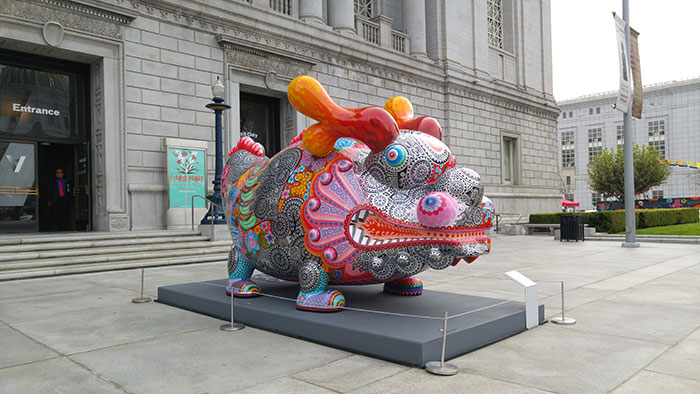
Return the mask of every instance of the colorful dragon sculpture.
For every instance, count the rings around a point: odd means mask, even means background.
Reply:
[[[297,110],[318,122],[308,128],[286,148],[272,158],[265,157],[263,146],[244,136],[231,151],[222,176],[222,190],[226,213],[231,220],[234,244],[229,257],[227,294],[243,297],[259,295],[261,289],[251,279],[254,269],[283,280],[298,281],[301,287],[296,302],[297,309],[320,311],[338,311],[346,304],[341,291],[326,289],[329,284],[346,285],[384,283],[384,292],[402,295],[420,295],[423,287],[421,281],[413,276],[428,268],[443,269],[465,259],[468,263],[490,250],[489,232],[494,214],[493,203],[485,197],[479,175],[471,169],[456,166],[455,158],[443,142],[441,126],[431,117],[413,117],[413,108],[408,100],[399,96],[391,98],[384,107],[346,109],[334,103],[319,82],[309,76],[299,76],[290,83],[287,96]]]

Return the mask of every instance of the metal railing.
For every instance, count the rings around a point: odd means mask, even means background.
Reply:
[[[402,53],[407,53],[407,49],[408,36],[400,32],[392,30],[391,34],[392,48],[395,51]]]
[[[199,198],[204,199],[207,205],[208,211],[210,210],[212,205],[221,208],[222,211],[225,211],[224,207],[211,201],[204,196],[198,195],[192,195],[191,200],[191,230],[194,231],[194,199]],[[230,218],[226,215],[224,215],[228,226],[231,227]],[[210,223],[213,227],[214,223],[214,216],[210,214]]]
[[[39,194],[38,189],[28,187],[10,186],[0,186],[0,195],[33,195],[38,196]]]
[[[504,216],[513,217],[517,216],[517,218],[514,224],[518,225],[523,217],[524,216],[520,213],[497,213],[496,215],[495,213],[496,225],[496,233],[498,233],[499,225],[500,221],[502,220]]]

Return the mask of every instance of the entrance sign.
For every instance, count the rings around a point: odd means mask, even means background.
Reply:
[[[641,120],[643,104],[643,89],[641,75],[641,69],[639,52],[638,39],[639,33],[630,27],[630,34],[631,66],[633,81],[633,87],[632,116]]]
[[[628,53],[625,42],[625,28],[626,24],[624,20],[615,15],[614,16],[616,29],[617,51],[619,60],[620,78],[620,85],[617,98],[615,105],[616,109],[624,113],[627,113],[629,106],[630,93],[631,89],[630,73]]]
[[[0,64],[0,134],[9,137],[19,136],[32,138],[73,139],[78,136],[77,118],[78,104],[78,78],[76,74],[60,72],[50,72],[32,68],[13,65]]]
[[[197,195],[206,196],[206,176],[205,165],[206,157],[205,150],[201,149],[191,149],[172,147],[168,147],[168,153],[169,208],[191,208],[192,196]],[[195,199],[194,204],[194,208],[205,208],[205,202],[201,199]]]

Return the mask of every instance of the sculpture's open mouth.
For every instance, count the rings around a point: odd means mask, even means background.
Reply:
[[[417,224],[400,221],[389,217],[372,206],[360,206],[351,211],[346,222],[346,235],[350,242],[359,249],[384,249],[397,247],[429,244],[434,245],[448,245],[459,246],[477,243],[486,243],[490,241],[487,232],[491,227],[463,227],[429,228]]]

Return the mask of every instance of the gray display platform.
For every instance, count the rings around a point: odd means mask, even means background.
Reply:
[[[296,310],[294,301],[299,287],[296,283],[280,281],[270,277],[256,276],[255,280],[265,293],[293,300],[287,300],[265,296],[235,299],[235,320],[247,325],[386,360],[413,366],[424,366],[426,362],[440,359],[443,321],[349,310],[331,313],[321,313]],[[445,311],[453,315],[499,303],[504,300],[426,290],[419,296],[407,297],[382,293],[382,285],[333,286],[344,293],[349,307],[401,314],[442,317]],[[446,359],[450,359],[526,330],[524,302],[509,302],[448,320]],[[230,301],[224,290],[226,279],[159,287],[158,302],[223,319],[230,319]],[[544,321],[544,305],[539,305],[540,322]],[[231,334],[232,341],[236,334]]]

